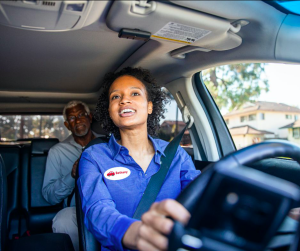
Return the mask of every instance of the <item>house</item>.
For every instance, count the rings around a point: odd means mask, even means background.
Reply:
[[[240,149],[246,146],[261,142],[265,139],[265,135],[274,135],[274,133],[268,131],[258,130],[250,126],[246,125],[247,126],[242,126],[234,127],[229,129],[237,149]]]
[[[281,129],[288,129],[288,141],[295,143],[300,145],[300,120],[298,120],[294,122],[280,128]]]
[[[261,101],[251,103],[247,103],[239,109],[236,109],[224,115],[224,119],[230,131],[237,148],[241,148],[254,143],[262,141],[266,139],[274,138],[287,139],[289,134],[288,128],[281,128],[298,120],[300,114],[300,109],[296,107],[291,106],[281,103]]]

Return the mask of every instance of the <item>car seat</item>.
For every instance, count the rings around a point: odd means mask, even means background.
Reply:
[[[56,234],[52,233],[35,235],[30,237],[26,237],[15,240],[8,242],[7,219],[7,171],[1,156],[0,154],[0,232],[0,251],[11,251],[9,250],[18,251],[22,251],[39,250],[50,251],[54,250],[59,251],[74,251],[74,249],[70,237],[66,234]]]
[[[84,215],[82,209],[81,199],[79,193],[77,182],[75,184],[75,189],[76,209],[77,218],[79,237],[79,245],[80,251],[94,251],[101,250],[101,246],[100,244],[86,227],[84,223]]]

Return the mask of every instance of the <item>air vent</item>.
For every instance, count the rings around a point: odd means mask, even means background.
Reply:
[[[56,2],[44,1],[43,0],[42,5],[51,6],[55,6]]]

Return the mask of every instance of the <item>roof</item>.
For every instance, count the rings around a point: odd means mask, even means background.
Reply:
[[[248,125],[243,125],[245,126],[240,126],[231,128],[229,129],[232,136],[237,135],[241,135],[252,134],[256,135],[271,134],[275,134],[272,132],[261,130],[259,130],[255,128]]]
[[[224,115],[224,117],[229,117],[235,115],[241,114],[245,114],[250,112],[259,111],[271,111],[276,112],[274,111],[281,112],[288,112],[299,113],[300,115],[300,109],[296,107],[287,105],[282,103],[271,102],[263,101],[255,101],[257,102],[250,103],[250,102],[243,105],[241,109],[236,109]]]
[[[298,120],[285,126],[279,128],[279,129],[294,128],[300,128],[300,120]]]
[[[0,112],[5,113],[53,113],[60,114],[65,104],[73,99],[85,101],[89,105],[94,107],[97,102],[101,86],[105,73],[118,71],[127,66],[149,69],[159,84],[176,90],[172,81],[183,78],[190,78],[197,72],[218,65],[252,61],[267,62],[299,62],[299,58],[293,50],[298,44],[297,40],[287,39],[296,26],[281,28],[286,19],[286,14],[279,11],[264,1],[176,1],[155,1],[156,7],[151,13],[144,15],[131,13],[132,1],[86,1],[88,16],[79,18],[74,26],[64,18],[58,18],[70,11],[63,11],[58,5],[66,5],[64,1],[55,1],[55,7],[42,5],[42,1],[1,1],[1,14],[0,23],[8,21],[7,26],[0,24],[1,43],[0,50]],[[204,28],[212,32],[193,43],[193,46],[211,49],[210,53],[199,51],[187,54],[184,60],[170,56],[170,52],[180,49],[186,50],[185,43],[172,41],[160,38],[152,38],[148,41],[119,38],[118,34],[122,28],[133,29],[138,29],[154,34],[164,27],[170,20],[192,27]],[[47,25],[70,25],[72,31],[45,32],[45,30],[35,29],[44,26],[41,21]],[[232,20],[244,20],[251,20],[248,26],[242,27],[238,34],[231,34],[239,30],[234,28],[234,32],[230,29]],[[276,41],[282,36],[284,44],[282,48],[277,56]],[[19,28],[13,28],[9,23],[13,21],[19,23]],[[76,14],[72,13],[67,15],[74,21]],[[17,5],[24,5],[24,11],[17,9]],[[142,11],[148,8],[136,7]],[[11,13],[16,18],[8,18]],[[50,21],[50,13],[55,18]],[[20,28],[27,25],[28,29]],[[82,12],[77,15],[83,16]]]

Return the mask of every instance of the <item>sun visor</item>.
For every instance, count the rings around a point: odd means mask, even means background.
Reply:
[[[150,38],[164,42],[177,43],[205,48],[205,49],[218,51],[227,50],[237,47],[242,43],[241,37],[237,34],[243,25],[249,23],[243,20],[231,21],[213,16],[197,11],[166,3],[151,1],[152,2],[142,1],[115,1],[110,10],[107,17],[107,26],[114,31],[118,32],[122,29],[136,29],[152,33]]]
[[[275,56],[276,60],[299,62],[300,54],[300,50],[299,46],[300,42],[300,16],[297,16],[291,14],[287,16],[282,24],[277,37],[275,52]]]
[[[79,29],[86,25],[87,17],[93,16],[91,12],[95,12],[95,5],[99,5],[99,3],[91,1],[50,1],[30,0],[0,1],[0,24],[21,29],[27,29],[41,31],[62,31],[74,29]],[[91,22],[98,20],[96,19]]]

